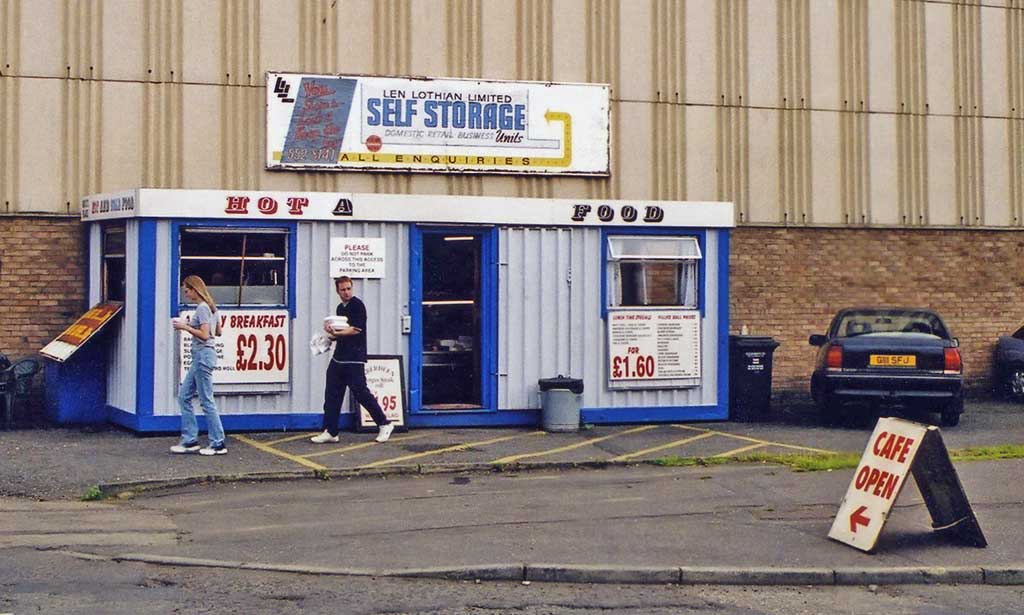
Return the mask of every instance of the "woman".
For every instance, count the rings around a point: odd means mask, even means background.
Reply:
[[[179,443],[171,448],[172,453],[180,454],[196,452],[208,456],[226,454],[225,434],[213,396],[212,372],[216,364],[215,336],[219,331],[219,319],[216,315],[217,308],[203,280],[199,276],[191,275],[183,280],[183,292],[186,300],[198,304],[189,322],[176,319],[172,321],[174,329],[187,332],[192,336],[191,349],[192,362],[179,390],[178,398],[181,415],[181,438]],[[201,449],[198,440],[198,426],[192,406],[192,399],[197,393],[206,418],[209,444]]]

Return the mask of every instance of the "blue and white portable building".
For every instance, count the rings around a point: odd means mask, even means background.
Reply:
[[[727,419],[728,413],[729,235],[734,219],[731,203],[539,199],[467,196],[149,189],[86,197],[80,205],[88,233],[89,304],[123,301],[123,315],[102,338],[102,364],[86,371],[103,373],[102,407],[82,408],[70,414],[112,421],[140,432],[175,431],[180,427],[176,396],[189,351],[169,321],[189,309],[180,292],[181,278],[194,272],[205,279],[219,305],[225,333],[218,340],[220,364],[214,380],[216,397],[227,430],[318,429],[328,354],[315,354],[310,343],[338,302],[332,278],[343,273],[355,279],[355,292],[367,305],[369,353],[400,358],[401,400],[410,427],[535,425],[541,421],[537,380],[562,375],[583,380],[582,421],[586,423],[633,423]],[[356,414],[345,413],[342,421],[352,428]],[[75,386],[72,378],[49,386]]]

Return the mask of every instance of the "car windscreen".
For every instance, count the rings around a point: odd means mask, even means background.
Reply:
[[[873,333],[919,333],[933,335],[947,339],[948,335],[941,321],[934,313],[923,311],[897,310],[863,310],[845,312],[839,319],[833,331],[834,337],[850,337]]]

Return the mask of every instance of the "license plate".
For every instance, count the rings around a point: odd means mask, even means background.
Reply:
[[[916,367],[916,355],[869,355],[869,365],[873,366],[890,367]]]

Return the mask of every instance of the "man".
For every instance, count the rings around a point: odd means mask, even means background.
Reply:
[[[365,368],[367,351],[366,332],[367,313],[364,303],[353,294],[353,282],[347,275],[335,279],[335,289],[341,301],[336,309],[336,315],[347,317],[348,326],[336,329],[325,322],[324,331],[337,344],[326,375],[325,400],[323,410],[323,432],[311,438],[312,443],[320,444],[339,441],[338,424],[341,406],[345,396],[346,388],[350,389],[357,402],[367,409],[379,429],[375,440],[380,443],[387,442],[395,426],[389,422],[376,399],[366,385]]]

